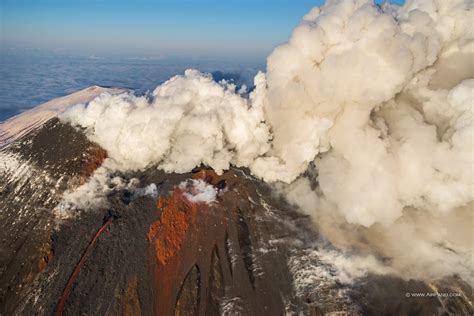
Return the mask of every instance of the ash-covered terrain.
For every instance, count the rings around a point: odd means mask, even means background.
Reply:
[[[268,58],[266,72],[257,73],[252,89],[190,68],[141,96],[129,90],[92,87],[49,102],[0,124],[0,315],[56,314],[205,315],[467,315],[473,314],[474,118],[474,4],[470,1],[409,0],[402,6],[365,0],[330,0],[307,13],[286,42],[276,48]]]
[[[63,213],[65,196],[90,183],[107,158],[106,150],[87,139],[83,133],[53,117],[0,150],[0,241],[0,315],[298,315],[401,315],[467,315],[472,313],[472,288],[458,277],[445,278],[428,283],[420,280],[404,280],[398,276],[368,274],[350,283],[341,282],[335,267],[319,251],[331,247],[318,233],[308,216],[302,214],[276,194],[272,187],[252,177],[246,169],[232,168],[221,175],[206,167],[199,167],[186,174],[166,173],[153,168],[131,172],[115,172],[108,175],[107,188],[103,188],[101,199],[91,207],[77,208],[67,218]],[[457,293],[451,297],[407,298],[406,293]]]

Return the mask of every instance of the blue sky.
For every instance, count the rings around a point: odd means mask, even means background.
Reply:
[[[0,0],[0,32],[2,48],[35,48],[84,54],[150,57],[166,55],[192,57],[264,58],[277,44],[284,42],[300,19],[311,7],[322,4],[325,0],[82,0]]]

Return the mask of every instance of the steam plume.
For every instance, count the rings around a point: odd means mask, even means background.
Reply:
[[[159,86],[149,98],[125,94],[119,96],[103,95],[87,105],[77,105],[62,115],[64,119],[84,128],[91,139],[101,144],[124,170],[154,165],[167,171],[186,172],[203,162],[220,172],[232,165],[249,167],[253,174],[269,182],[275,182],[288,199],[314,218],[315,223],[326,237],[343,251],[385,259],[372,264],[364,263],[364,269],[381,271],[376,265],[385,265],[406,277],[432,278],[458,272],[472,281],[472,211],[474,196],[473,151],[474,31],[470,25],[474,18],[472,1],[410,0],[402,7],[387,4],[378,6],[367,0],[334,0],[311,10],[292,34],[288,42],[275,49],[268,59],[267,72],[258,74],[255,79],[256,89],[247,98],[231,84],[213,82],[210,76],[191,70]]]

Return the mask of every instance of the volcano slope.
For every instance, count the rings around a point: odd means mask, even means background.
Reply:
[[[204,315],[277,315],[292,314],[315,315],[360,315],[467,315],[472,313],[472,291],[469,285],[455,277],[430,283],[416,280],[405,281],[397,277],[368,275],[349,284],[342,284],[335,278],[332,264],[318,260],[318,248],[327,246],[312,226],[311,221],[273,193],[270,186],[251,177],[246,170],[233,168],[219,176],[205,167],[197,168],[190,173],[168,174],[154,168],[128,173],[115,173],[112,177],[130,185],[108,185],[103,202],[84,209],[75,209],[68,217],[58,216],[57,210],[66,192],[72,191],[91,180],[94,174],[107,158],[106,151],[90,141],[79,131],[55,118],[51,119],[0,150],[0,315]],[[456,297],[406,298],[406,292],[433,292],[435,288],[438,292],[457,293]]]

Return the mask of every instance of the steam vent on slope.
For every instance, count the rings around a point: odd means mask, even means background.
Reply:
[[[474,3],[469,0],[407,0],[405,5],[376,5],[367,0],[328,0],[324,6],[312,9],[292,33],[287,43],[276,48],[268,58],[266,73],[258,73],[251,91],[227,81],[214,82],[211,76],[192,69],[170,79],[150,93],[138,97],[131,91],[94,86],[48,102],[0,124],[0,315],[430,315],[473,315],[473,298],[474,110]]]

